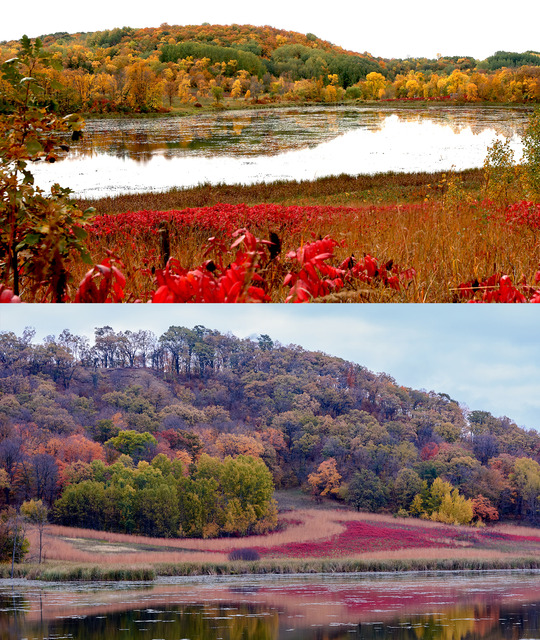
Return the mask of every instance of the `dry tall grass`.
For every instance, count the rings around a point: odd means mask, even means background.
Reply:
[[[81,199],[77,202],[82,209],[93,207],[101,214],[118,214],[126,211],[149,210],[166,210],[208,206],[220,203],[238,204],[243,203],[250,205],[269,202],[291,205],[340,205],[359,206],[366,203],[379,204],[384,201],[401,202],[422,202],[425,197],[444,191],[445,172],[389,173],[353,176],[345,174],[324,177],[311,181],[280,181],[247,185],[215,185],[205,184],[185,189],[174,189],[164,192],[146,192],[89,199]],[[483,172],[479,169],[471,169],[456,173],[467,190],[478,190],[483,182]]]
[[[117,211],[118,205],[133,210],[144,208],[158,210],[214,203],[218,194],[223,202],[233,203],[244,200],[251,203],[263,200],[288,204],[330,201],[332,205],[358,207],[322,216],[317,222],[309,221],[299,230],[280,230],[275,223],[259,222],[249,229],[265,240],[273,230],[282,236],[282,264],[265,273],[273,302],[284,302],[289,289],[282,286],[284,277],[291,265],[285,257],[286,253],[317,237],[330,236],[345,245],[336,249],[334,265],[352,255],[358,258],[370,253],[381,265],[391,261],[402,269],[414,268],[417,274],[413,281],[400,291],[381,286],[367,286],[362,282],[348,286],[346,295],[329,297],[327,301],[380,302],[458,302],[457,289],[459,284],[476,279],[482,281],[498,271],[508,275],[517,283],[523,279],[532,284],[540,261],[540,232],[525,226],[510,228],[490,219],[494,207],[479,204],[467,196],[472,187],[479,197],[478,172],[471,172],[463,177],[448,179],[432,174],[352,178],[344,177],[297,185],[297,197],[288,182],[283,185],[259,185],[250,188],[208,187],[162,195],[127,196],[114,200],[95,202],[101,211]],[[124,262],[128,283],[126,289],[134,299],[148,300],[150,292],[156,289],[151,273],[142,269],[161,268],[159,234],[148,234],[133,243],[123,230],[109,235],[104,242]],[[171,254],[186,268],[195,268],[205,260],[204,250],[207,239],[221,231],[217,219],[215,229],[202,229],[195,225],[179,228],[173,225],[170,238]],[[98,262],[105,256],[103,238],[91,239],[89,244],[93,259]],[[81,264],[74,269],[74,281],[79,283],[88,267]],[[417,200],[417,206],[411,207],[404,200]],[[406,196],[398,196],[400,183]],[[322,196],[326,187],[330,195]],[[151,253],[153,262],[147,262]]]
[[[449,526],[441,523],[345,510],[299,509],[286,514],[290,524],[283,530],[262,536],[254,536],[246,538],[198,539],[171,539],[153,538],[52,525],[48,526],[44,541],[44,553],[47,560],[74,563],[102,562],[108,564],[203,563],[222,563],[226,561],[228,552],[234,549],[245,547],[270,547],[274,548],[292,543],[319,543],[339,535],[346,531],[343,523],[352,521],[391,526],[406,526],[421,531],[427,529],[435,535],[440,532],[440,544],[444,546]],[[419,548],[358,553],[353,558],[365,560],[402,560],[497,560],[536,554],[537,545],[528,550],[524,545],[515,546],[514,550],[471,548],[471,542],[466,540],[462,543],[454,540],[459,548]],[[518,527],[500,526],[490,531],[536,537],[540,541],[540,534],[537,530]],[[30,538],[32,554],[36,551],[37,535],[31,532]],[[462,533],[475,535],[475,530],[464,528]]]

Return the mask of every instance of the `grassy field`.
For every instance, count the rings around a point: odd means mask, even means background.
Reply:
[[[281,513],[279,530],[268,535],[245,538],[197,539],[159,539],[49,525],[44,537],[44,563],[40,566],[31,563],[19,566],[18,575],[52,579],[141,579],[141,576],[258,573],[296,573],[352,571],[390,571],[446,569],[540,568],[540,529],[501,525],[485,528],[450,526],[428,521],[356,512],[345,509],[306,507],[300,498],[295,502],[301,506],[291,508],[296,500],[287,497],[284,505],[288,510]],[[254,561],[230,561],[228,557],[232,550],[248,548],[256,551],[261,559]],[[30,532],[31,558],[37,556],[37,532]],[[9,575],[9,567],[4,567],[3,578]]]
[[[505,274],[524,296],[521,302],[531,298],[540,272],[540,205],[524,204],[509,210],[507,202],[486,200],[482,170],[469,170],[457,173],[382,174],[371,176],[334,176],[310,182],[283,182],[245,186],[204,186],[161,193],[136,194],[80,202],[80,207],[94,206],[100,214],[89,230],[89,247],[95,264],[104,259],[106,249],[111,250],[126,280],[123,300],[165,302],[286,302],[459,302],[479,297],[487,290],[499,291],[499,278]],[[229,295],[231,283],[222,282],[237,272],[235,296]],[[74,282],[80,282],[88,267],[76,265]],[[162,271],[169,257],[176,259],[168,272]],[[247,230],[254,236],[248,241],[243,230]],[[161,285],[163,296],[153,295]],[[490,301],[515,301],[498,299],[496,294]]]
[[[51,281],[34,280],[33,272],[20,272],[22,302],[184,302],[205,303],[228,302],[372,302],[377,303],[540,302],[540,204],[525,201],[521,191],[505,186],[505,193],[490,200],[495,180],[487,189],[483,170],[468,170],[463,172],[332,176],[312,181],[249,185],[207,185],[161,193],[145,193],[78,201],[81,210],[93,206],[97,212],[86,227],[90,266],[75,255]]]

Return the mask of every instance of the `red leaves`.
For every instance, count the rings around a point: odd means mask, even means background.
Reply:
[[[14,295],[13,291],[4,285],[0,285],[0,303],[21,303],[21,300],[19,296]]]
[[[355,279],[371,285],[379,284],[396,290],[400,290],[400,283],[406,280],[412,280],[416,273],[413,268],[401,272],[390,260],[380,269],[376,259],[367,254],[362,261],[356,262],[353,256],[346,259],[336,268],[326,263],[333,255],[334,247],[339,245],[334,239],[327,237],[315,242],[304,245],[300,248],[287,254],[287,258],[297,261],[301,268],[298,273],[289,273],[284,280],[284,286],[292,286],[285,302],[308,302],[312,299],[325,296],[332,292],[336,292],[344,288],[346,284],[353,284]]]
[[[527,226],[532,229],[540,229],[540,203],[535,203],[523,200],[508,206],[505,213],[505,220],[508,224],[513,225]]]
[[[469,302],[476,303],[540,303],[540,290],[526,284],[524,280],[521,284],[521,290],[514,286],[510,277],[499,273],[496,273],[485,280],[480,282],[476,279],[459,285],[458,289],[460,298],[469,298]],[[540,270],[535,275],[535,281],[537,284],[540,280]]]
[[[157,282],[159,287],[152,297],[153,303],[173,303],[177,302],[210,303],[267,302],[271,299],[262,286],[255,286],[259,284],[264,285],[264,279],[255,271],[265,259],[265,245],[270,244],[257,238],[247,230],[241,229],[233,234],[236,238],[231,246],[231,250],[244,245],[244,250],[238,249],[232,262],[225,267],[221,261],[217,265],[214,261],[208,260],[195,270],[183,269],[177,259],[170,259],[165,269],[156,271]],[[217,245],[217,240],[211,237],[206,254]],[[220,258],[229,253],[226,249]],[[220,244],[218,249],[225,249]]]
[[[271,264],[274,269],[280,258],[275,250],[276,240],[261,240],[246,229],[239,229],[232,234],[234,240],[228,249],[222,241],[215,237],[209,239],[204,256],[215,255],[213,260],[207,260],[196,269],[183,269],[178,260],[170,259],[165,269],[156,271],[158,288],[152,296],[152,303],[173,303],[177,302],[208,303],[269,302],[270,285],[265,278]],[[292,267],[283,279],[283,286],[290,287],[285,302],[308,302],[340,290],[355,279],[371,283],[376,281],[395,289],[400,289],[400,281],[415,276],[412,269],[402,272],[390,262],[379,270],[376,259],[366,256],[362,262],[356,263],[351,256],[338,267],[329,264],[329,260],[334,257],[334,248],[340,244],[329,236],[319,240],[305,244],[287,254],[286,258],[292,262]],[[227,265],[224,259],[232,253],[235,258]]]
[[[343,269],[330,266],[325,262],[333,256],[334,247],[339,244],[328,236],[323,239],[303,245],[295,251],[288,252],[287,257],[297,263],[301,267],[298,273],[289,272],[285,278],[283,284],[291,287],[285,302],[306,302],[311,299],[324,296],[343,287],[342,276],[346,273]]]
[[[124,266],[121,262],[114,258],[111,252],[106,252],[110,255],[105,260],[88,271],[80,284],[76,294],[74,302],[79,303],[115,303],[122,302],[125,296],[124,291],[126,280],[122,273],[114,263],[118,263],[122,267]]]

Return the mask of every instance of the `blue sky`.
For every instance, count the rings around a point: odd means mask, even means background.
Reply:
[[[207,0],[203,2],[181,2],[170,0],[150,3],[145,0],[132,0],[129,4],[99,0],[83,7],[64,0],[26,0],[21,9],[12,3],[3,8],[0,24],[0,40],[18,39],[25,33],[31,37],[48,33],[104,30],[122,26],[143,27],[156,27],[163,23],[176,24],[240,24],[265,25],[305,33],[309,32],[344,48],[361,53],[366,51],[376,56],[403,58],[409,56],[435,58],[436,54],[464,56],[469,55],[482,60],[499,50],[514,51],[539,50],[538,25],[538,0],[523,0],[515,7],[493,5],[481,0],[469,0],[465,6],[435,3],[431,0],[387,0],[383,3],[350,0],[310,3],[275,0],[271,2],[254,2],[250,0]]]
[[[64,328],[92,339],[95,327],[110,325],[115,331],[149,329],[159,336],[171,325],[192,327],[200,323],[208,328],[231,333],[241,338],[266,334],[283,344],[297,344],[308,350],[318,350],[365,366],[372,371],[389,373],[403,386],[446,393],[471,409],[487,410],[496,416],[508,416],[521,426],[540,430],[540,324],[537,305],[221,305],[2,305],[0,312],[0,331],[10,330],[20,335],[25,326],[35,327],[39,341],[47,335],[58,335]]]

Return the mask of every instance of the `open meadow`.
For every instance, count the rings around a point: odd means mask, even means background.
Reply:
[[[193,538],[176,539],[154,538],[48,524],[43,539],[44,564],[21,564],[17,574],[45,579],[114,579],[147,578],[156,575],[178,575],[258,573],[299,573],[355,571],[397,571],[443,569],[538,568],[540,564],[540,536],[537,529],[504,525],[481,528],[445,525],[440,523],[339,509],[313,507],[282,512],[278,530],[269,534],[244,538],[199,539]],[[38,533],[30,530],[30,557],[38,557]],[[230,560],[230,554],[236,550],[247,560]]]
[[[87,289],[78,297],[107,296],[116,301],[191,302],[458,302],[483,299],[490,302],[538,301],[540,205],[522,201],[512,206],[484,198],[484,175],[479,169],[457,173],[389,174],[329,177],[310,182],[244,186],[206,186],[160,194],[129,195],[82,202],[81,206],[95,206],[101,213],[88,228],[88,243],[94,263],[105,258],[104,247],[115,256],[111,260],[127,280],[110,278],[109,285],[101,290]],[[75,272],[74,282],[82,280],[86,271],[82,263]],[[94,283],[101,277],[96,269],[85,281]]]

